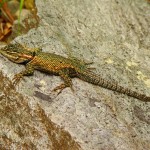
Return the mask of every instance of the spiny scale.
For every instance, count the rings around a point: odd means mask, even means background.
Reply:
[[[133,97],[146,102],[150,101],[150,97],[149,97],[145,95],[121,86],[116,83],[111,82],[104,79],[94,73],[88,68],[88,64],[75,58],[67,58],[51,53],[46,53],[41,51],[41,49],[37,49],[37,48],[33,49],[27,48],[18,43],[16,44],[10,44],[0,50],[0,54],[1,54],[6,57],[10,60],[16,63],[20,64],[22,63],[26,65],[26,69],[15,75],[14,79],[13,79],[15,84],[19,82],[20,79],[24,76],[33,75],[34,71],[35,70],[39,70],[50,74],[59,75],[64,81],[64,83],[54,89],[55,90],[62,90],[66,87],[70,87],[73,91],[72,87],[72,84],[71,77],[77,77],[85,81],[111,90],[114,91],[125,94],[129,96]]]

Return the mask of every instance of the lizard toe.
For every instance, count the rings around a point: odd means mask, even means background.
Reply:
[[[22,76],[17,74],[17,76],[16,74],[12,80],[14,85],[17,85],[20,81],[22,78]]]

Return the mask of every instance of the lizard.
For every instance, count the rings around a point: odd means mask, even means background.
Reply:
[[[45,72],[51,74],[55,75],[59,75],[64,81],[65,82],[53,89],[55,91],[60,90],[60,93],[64,88],[69,87],[73,90],[72,86],[72,82],[71,78],[77,77],[78,78],[89,83],[120,93],[130,96],[145,102],[150,102],[150,96],[145,96],[147,95],[132,90],[130,89],[117,84],[116,82],[112,82],[108,80],[106,80],[99,75],[98,75],[91,70],[88,65],[90,64],[83,61],[81,61],[75,58],[68,58],[52,53],[42,52],[42,49],[38,48],[28,48],[21,44],[17,43],[13,44],[9,44],[4,47],[0,49],[0,54],[2,55],[11,61],[18,64],[25,64],[25,70],[22,71],[14,76],[13,81],[14,85],[18,84],[19,81],[25,76],[33,75],[34,71],[37,70]]]

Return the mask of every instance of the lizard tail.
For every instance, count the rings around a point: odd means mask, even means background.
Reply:
[[[109,81],[102,78],[98,75],[97,75],[94,73],[90,71],[84,71],[84,73],[77,73],[77,76],[81,79],[85,81],[93,84],[96,85],[103,87],[110,90],[115,91],[120,93],[125,94],[132,97],[136,98],[142,101],[148,102],[149,101],[150,103],[150,97],[149,97],[144,94],[139,93],[135,91],[133,91],[127,88],[121,86],[114,82]]]

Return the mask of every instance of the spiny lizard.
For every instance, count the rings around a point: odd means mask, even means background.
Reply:
[[[34,70],[38,70],[52,74],[57,75],[59,75],[64,81],[64,83],[54,89],[54,91],[58,90],[62,90],[67,87],[70,87],[72,90],[72,82],[71,78],[76,77],[80,78],[80,79],[93,84],[96,85],[101,86],[110,90],[125,94],[129,96],[133,97],[146,102],[150,101],[150,97],[149,97],[145,95],[121,86],[116,83],[109,81],[108,81],[104,79],[92,72],[90,68],[88,67],[88,63],[86,63],[77,59],[73,58],[67,58],[51,53],[42,52],[42,50],[38,48],[39,49],[30,49],[20,44],[16,43],[17,44],[10,44],[6,46],[0,50],[0,54],[1,54],[6,57],[10,60],[15,63],[21,64],[25,64],[26,65],[26,69],[15,75],[13,79],[14,80],[14,84],[17,84],[22,77],[23,79],[23,76],[33,75],[34,71]]]

